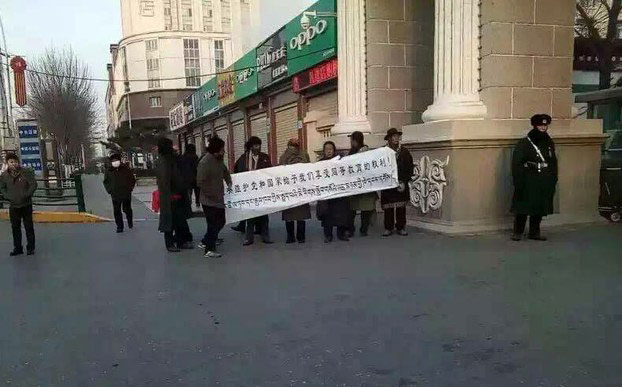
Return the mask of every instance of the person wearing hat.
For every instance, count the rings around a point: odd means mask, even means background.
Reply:
[[[12,230],[14,250],[9,255],[11,256],[23,255],[22,235],[21,226],[23,220],[27,241],[27,255],[33,255],[35,250],[35,234],[33,222],[33,211],[32,198],[37,188],[37,184],[34,171],[30,168],[22,167],[19,159],[17,155],[11,153],[6,155],[6,159],[7,169],[0,176],[0,195],[9,201],[9,214]]]
[[[360,212],[361,217],[360,236],[367,236],[372,217],[376,210],[376,203],[378,196],[376,192],[364,193],[366,194],[355,195],[350,197],[350,220],[348,228],[348,236],[353,236],[355,232],[355,220],[357,212]],[[364,152],[369,150],[368,146],[365,145],[363,132],[355,131],[350,136],[351,148],[348,155],[353,155],[360,152]]]
[[[286,222],[287,238],[286,243],[290,244],[295,242],[304,243],[306,238],[306,220],[311,219],[311,213],[309,203],[304,205],[289,209],[282,212],[282,219]],[[293,138],[288,141],[287,148],[279,159],[279,165],[290,165],[302,163],[310,163],[309,155],[305,151],[301,149],[299,138]]]
[[[234,173],[240,173],[258,170],[272,167],[269,156],[261,151],[262,142],[260,138],[253,136],[248,139],[245,145],[246,151],[237,161],[234,167]],[[254,233],[258,230],[264,243],[271,244],[269,229],[269,215],[263,216],[248,220],[246,224],[240,223],[237,228],[246,230],[246,238],[243,244],[247,246],[254,243]]]
[[[546,114],[536,114],[531,119],[532,129],[525,138],[519,141],[514,150],[512,161],[512,172],[514,187],[514,194],[512,202],[512,212],[515,216],[512,240],[517,241],[521,240],[525,230],[527,220],[529,216],[529,228],[528,239],[543,241],[547,239],[541,235],[540,226],[543,217],[553,213],[553,203],[558,177],[558,166],[554,143],[547,132],[553,118]]]
[[[117,228],[117,233],[122,233],[124,229],[123,215],[122,210],[125,214],[127,219],[128,228],[133,229],[133,213],[131,205],[132,197],[132,193],[135,187],[136,181],[135,177],[128,165],[122,162],[122,158],[120,154],[116,153],[109,156],[109,166],[106,170],[104,176],[103,185],[110,196],[112,200],[114,217]]]
[[[402,133],[395,128],[390,128],[387,132],[385,139],[388,148],[392,149],[396,153],[399,187],[392,189],[381,191],[381,205],[384,211],[384,225],[385,229],[383,236],[388,237],[396,230],[397,234],[403,236],[407,236],[406,225],[406,206],[410,199],[410,193],[408,187],[408,183],[412,177],[414,169],[413,159],[409,151],[400,145]]]

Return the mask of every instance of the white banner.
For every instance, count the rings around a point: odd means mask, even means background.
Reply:
[[[252,218],[277,212],[316,201],[348,196],[394,188],[399,185],[395,152],[385,147],[345,157],[313,163],[281,166],[232,175],[232,187],[225,194],[226,219],[229,224]]]

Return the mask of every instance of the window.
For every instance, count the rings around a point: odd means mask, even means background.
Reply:
[[[159,70],[159,59],[155,58],[156,59],[147,59],[147,70],[150,71],[155,71]]]
[[[215,47],[215,66],[216,72],[221,72],[224,68],[224,42],[221,40],[216,40],[214,41]]]
[[[192,0],[181,0],[181,10],[183,30],[186,31],[193,31],[192,4]]]
[[[212,32],[213,30],[213,4],[212,0],[202,0],[203,23],[203,30],[206,32]]]
[[[186,86],[191,87],[199,87],[201,82],[200,79],[200,64],[199,41],[198,39],[184,39],[184,58],[185,66]]]
[[[154,4],[154,0],[141,0],[140,5],[140,15],[142,16],[153,17],[154,15],[154,10],[155,6]]]
[[[157,50],[158,46],[158,40],[156,39],[145,40],[146,60],[148,87],[150,89],[157,88],[161,87],[160,80],[160,76],[159,55]]]
[[[151,108],[155,108],[162,107],[161,97],[149,97],[149,104]]]
[[[231,32],[231,5],[230,0],[221,0],[222,26],[222,31],[225,32]]]
[[[164,14],[164,29],[168,31],[173,30],[177,30],[179,27],[178,12],[177,14],[178,4],[178,0],[163,0]]]
[[[145,40],[146,47],[146,51],[149,52],[157,51],[158,47],[158,40],[156,39]]]

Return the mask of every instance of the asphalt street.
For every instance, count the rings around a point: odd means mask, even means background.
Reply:
[[[503,233],[474,237],[454,237],[414,232],[408,237],[381,238],[378,227],[371,237],[324,245],[317,222],[312,222],[306,245],[284,245],[284,226],[277,216],[271,220],[275,245],[242,246],[242,236],[226,229],[223,260],[205,260],[198,250],[175,255],[166,253],[155,221],[139,222],[133,231],[117,235],[112,224],[86,225],[37,225],[37,254],[33,257],[10,258],[9,224],[1,222],[0,259],[0,382],[13,385],[166,385],[281,386],[285,385],[406,386],[613,386],[622,384],[622,260],[620,252],[621,227],[606,225],[549,230],[550,242],[510,242]],[[203,233],[206,225],[200,218],[190,223],[196,237]]]

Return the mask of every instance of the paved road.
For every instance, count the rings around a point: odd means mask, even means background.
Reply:
[[[166,254],[155,221],[139,223],[136,229],[117,236],[112,225],[38,225],[38,251],[36,257],[0,258],[0,382],[15,385],[112,386],[124,385],[269,386],[300,385],[395,386],[611,386],[622,385],[622,261],[620,250],[622,228],[613,226],[580,227],[550,231],[550,243],[509,242],[506,236],[452,237],[417,232],[408,237],[386,239],[376,236],[328,246],[321,243],[320,229],[314,223],[306,245],[285,245],[282,223],[273,218],[274,236],[281,244],[241,247],[241,236],[225,231],[224,260],[205,260],[196,250],[177,255]],[[196,236],[205,229],[199,219],[191,221]],[[1,238],[0,251],[9,251],[9,238]],[[0,223],[1,235],[8,235],[8,224]]]

